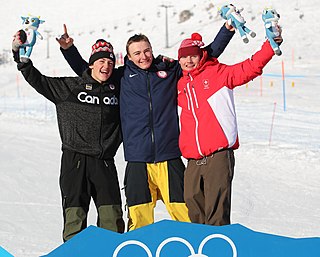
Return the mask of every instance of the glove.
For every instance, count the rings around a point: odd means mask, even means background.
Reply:
[[[72,46],[74,41],[73,38],[71,38],[68,34],[67,28],[65,24],[63,24],[64,28],[64,34],[61,35],[60,38],[56,38],[56,40],[60,45],[61,48],[65,50],[66,50]]]
[[[277,29],[279,33],[279,36],[275,37],[274,40],[278,45],[279,46],[283,43],[282,32],[282,27],[279,25],[277,25]]]
[[[16,33],[13,37],[12,48],[12,50],[16,52],[19,51],[20,46],[24,44],[26,42],[27,38],[27,36],[24,30],[23,31],[22,29],[17,32]]]
[[[19,48],[26,42],[27,38],[27,36],[24,30],[19,30],[13,37],[12,45],[12,49],[13,57],[15,62],[20,63]]]
[[[168,69],[172,68],[175,64],[175,60],[174,59],[167,56],[161,55],[159,55],[156,59],[164,63],[166,68],[170,68]]]

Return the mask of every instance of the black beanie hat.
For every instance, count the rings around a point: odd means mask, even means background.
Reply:
[[[93,43],[91,55],[89,61],[89,65],[91,65],[97,60],[101,58],[108,58],[115,62],[115,56],[113,50],[113,46],[108,42],[102,39],[98,39],[94,45]]]

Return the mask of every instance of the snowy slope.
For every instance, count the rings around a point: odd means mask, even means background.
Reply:
[[[249,57],[261,44],[264,38],[260,11],[266,6],[275,6],[281,15],[284,41],[281,47],[283,55],[272,60],[265,69],[263,77],[235,90],[235,97],[241,147],[236,152],[236,165],[233,190],[232,223],[239,223],[258,231],[293,237],[320,237],[320,133],[320,106],[318,98],[320,91],[320,51],[319,35],[315,33],[314,22],[320,13],[315,0],[305,3],[301,1],[251,1],[239,0],[234,3],[243,6],[248,27],[257,32],[257,37],[245,45],[237,34],[219,60],[231,64]],[[22,78],[17,71],[14,62],[0,65],[2,77],[0,84],[0,245],[15,256],[28,257],[46,254],[61,244],[62,216],[58,182],[61,151],[54,106],[36,93]],[[20,16],[28,14],[40,15],[46,21],[39,30],[46,39],[38,42],[32,55],[35,66],[44,74],[51,76],[74,75],[62,57],[54,37],[62,33],[62,24],[66,23],[83,57],[88,58],[91,45],[97,38],[106,38],[112,42],[116,52],[124,52],[126,40],[135,33],[145,33],[151,39],[155,55],[162,53],[176,58],[180,41],[196,31],[203,35],[205,43],[209,43],[218,31],[223,22],[216,14],[217,8],[223,1],[212,2],[203,0],[167,1],[82,1],[48,1],[34,0],[25,7],[18,2],[1,0],[2,11],[6,14],[6,22],[0,25],[0,53],[6,53],[10,48],[13,33],[20,28]],[[168,9],[169,29],[169,48],[165,48],[165,10],[160,4],[173,5]],[[122,182],[125,164],[121,147],[116,158],[119,176]],[[159,202],[156,212],[156,220],[169,218],[163,205]],[[179,22],[179,12],[187,9],[193,12],[191,19],[183,23]],[[94,224],[96,218],[93,205],[90,214],[90,223]],[[286,75],[284,85],[281,76],[281,65],[283,61]],[[286,92],[286,112],[284,109],[283,84]],[[49,42],[45,31],[50,31]],[[46,59],[48,48],[50,58]]]

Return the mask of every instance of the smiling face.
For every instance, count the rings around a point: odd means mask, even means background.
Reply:
[[[179,63],[183,71],[190,71],[194,69],[198,66],[201,59],[200,55],[194,55],[190,56],[184,56],[179,59]]]
[[[113,71],[114,63],[111,59],[107,58],[101,58],[97,60],[91,65],[88,67],[92,70],[91,74],[92,78],[99,82],[100,83],[102,83],[108,80],[110,77]]]
[[[143,69],[148,69],[151,65],[153,60],[152,49],[152,48],[149,42],[145,41],[141,41],[137,42],[132,42],[128,47],[128,58],[136,65],[140,68]]]

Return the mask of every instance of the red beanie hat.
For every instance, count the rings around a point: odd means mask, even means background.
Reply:
[[[202,50],[200,47],[204,46],[204,44],[202,41],[202,36],[198,33],[193,33],[191,36],[191,38],[186,39],[182,41],[178,51],[178,59],[180,59],[182,57],[190,56],[194,55],[198,55],[202,56]]]
[[[97,60],[101,58],[108,58],[115,62],[115,56],[113,50],[113,46],[108,42],[102,39],[98,39],[95,44],[92,45],[92,50],[89,61],[89,65],[91,65]]]

